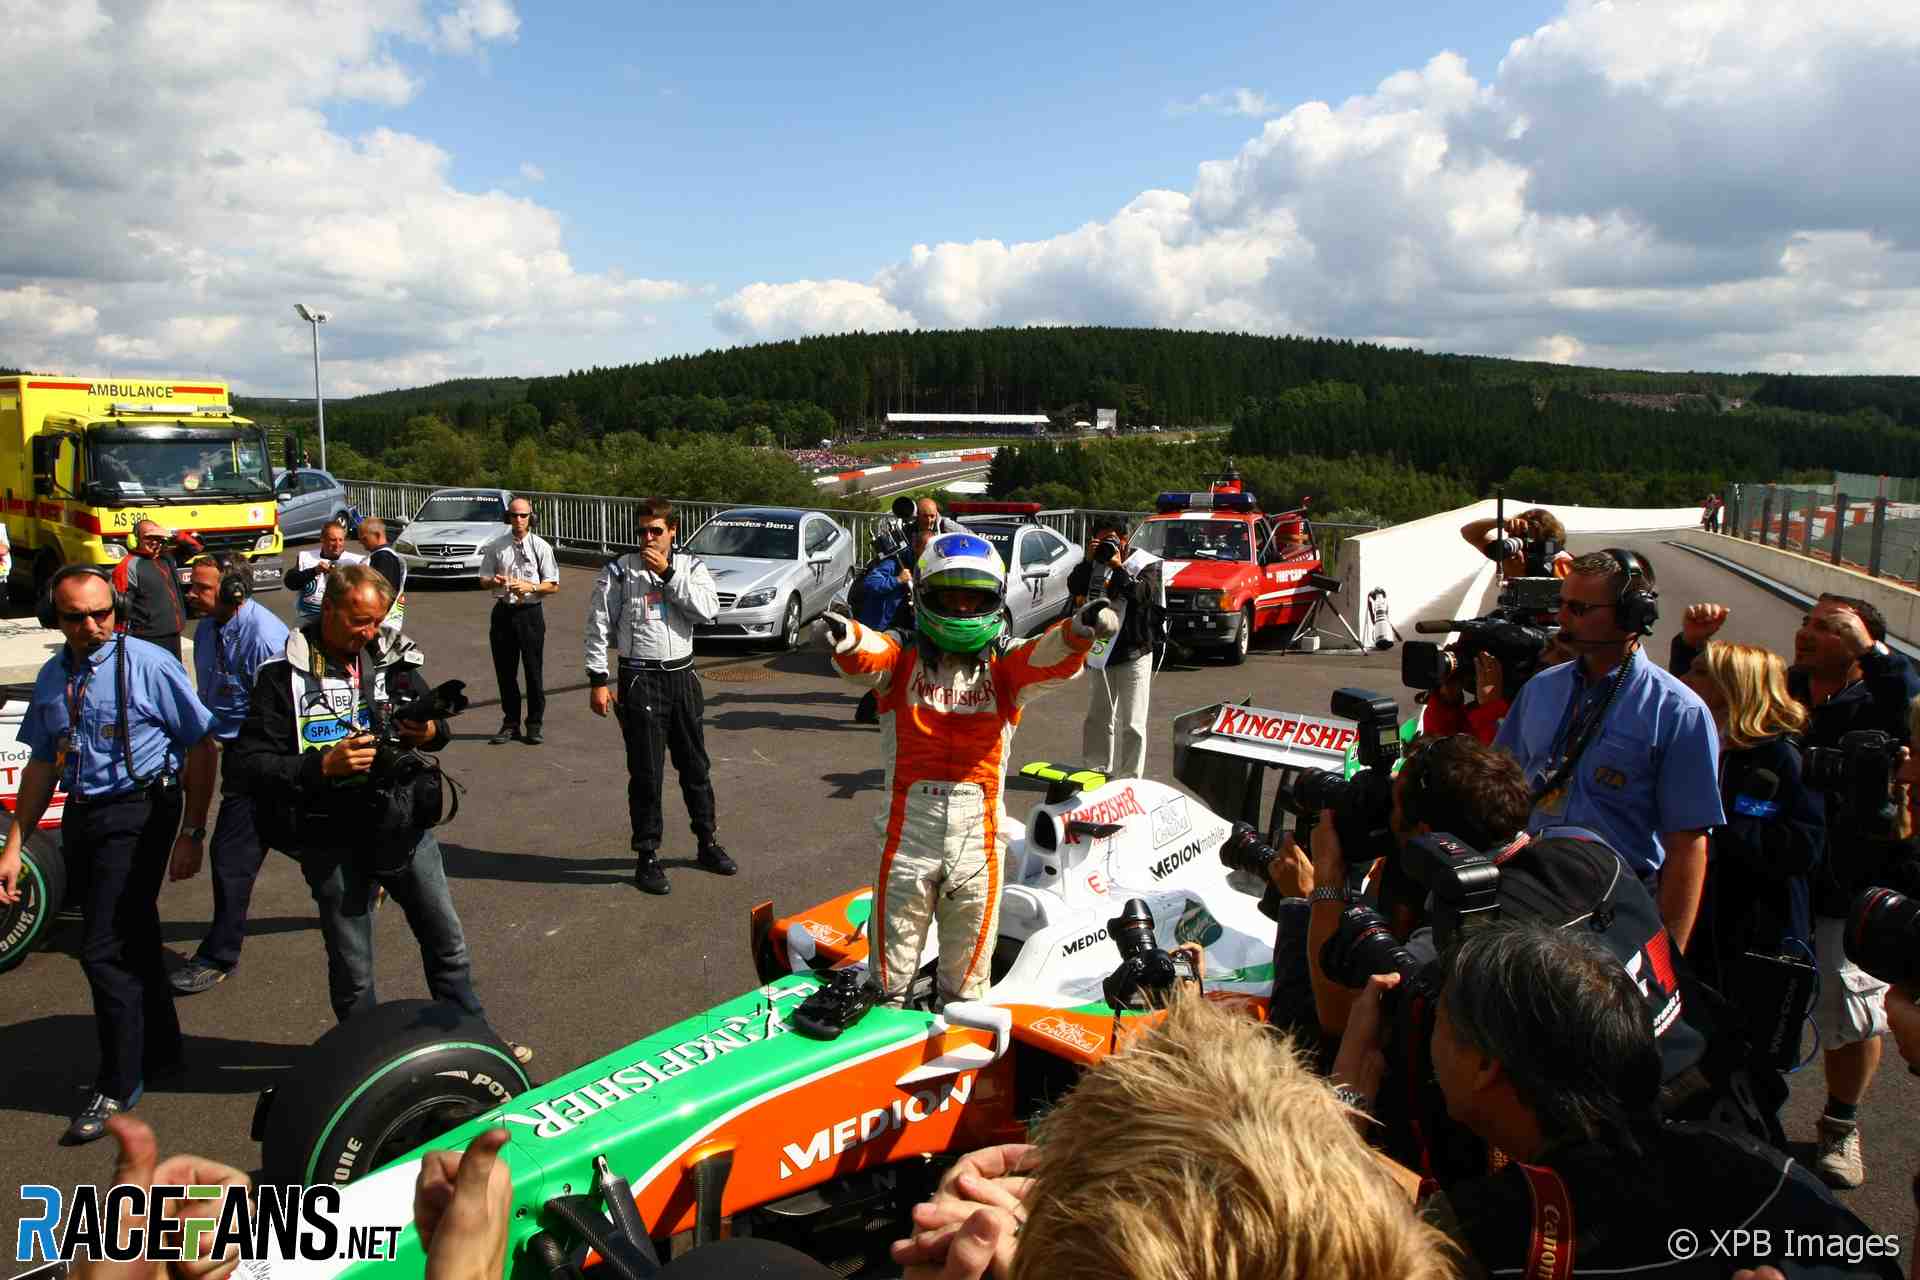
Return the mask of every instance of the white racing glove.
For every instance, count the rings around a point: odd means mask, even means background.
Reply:
[[[1119,622],[1118,615],[1105,600],[1095,600],[1089,602],[1075,614],[1073,623],[1078,634],[1107,639],[1117,633]]]
[[[845,652],[853,644],[851,620],[845,616],[829,610],[813,623],[815,643],[833,652]]]

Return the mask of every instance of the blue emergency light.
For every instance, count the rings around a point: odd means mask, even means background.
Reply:
[[[1209,510],[1250,512],[1258,509],[1257,496],[1251,493],[1218,491],[1200,492],[1169,492],[1161,492],[1156,498],[1156,510],[1162,513],[1189,510]]]

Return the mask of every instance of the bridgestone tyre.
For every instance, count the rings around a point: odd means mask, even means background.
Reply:
[[[347,1184],[529,1088],[531,1082],[506,1045],[485,1021],[444,1002],[415,1000],[385,1003],[332,1029],[305,1051],[272,1098],[261,1147],[264,1181],[279,1184]]]
[[[1229,665],[1240,665],[1246,661],[1251,647],[1254,625],[1254,613],[1251,605],[1246,605],[1241,612],[1241,623],[1237,637],[1227,653],[1227,661]]]
[[[58,833],[36,831],[27,838],[23,850],[20,900],[10,906],[0,906],[0,973],[9,972],[46,941],[64,904],[69,879],[63,850]]]

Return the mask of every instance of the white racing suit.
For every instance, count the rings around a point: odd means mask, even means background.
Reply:
[[[987,648],[981,656],[946,654],[925,641],[901,643],[901,633],[875,631],[852,621],[833,658],[844,679],[876,689],[887,772],[888,806],[883,847],[871,914],[870,975],[892,1004],[900,1005],[917,970],[929,929],[938,921],[938,987],[944,1000],[977,1000],[988,988],[1003,878],[997,828],[1008,745],[1028,701],[1080,673],[1093,638],[1091,631],[1068,619],[1035,638]]]

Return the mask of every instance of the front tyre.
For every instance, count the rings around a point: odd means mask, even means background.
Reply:
[[[29,954],[44,943],[65,901],[68,879],[63,849],[57,834],[35,831],[23,843],[19,901],[0,908],[0,974],[21,964]]]
[[[415,1000],[386,1003],[336,1026],[307,1049],[272,1097],[262,1144],[263,1179],[270,1184],[342,1184],[358,1179],[528,1089],[531,1082],[506,1045],[484,1020],[445,1002]]]
[[[1247,660],[1252,642],[1254,623],[1254,613],[1251,604],[1242,607],[1238,632],[1227,656],[1228,665],[1241,665]]]
[[[790,597],[783,615],[777,646],[784,651],[792,651],[798,649],[803,642],[802,625],[802,608],[800,598],[797,595]]]

